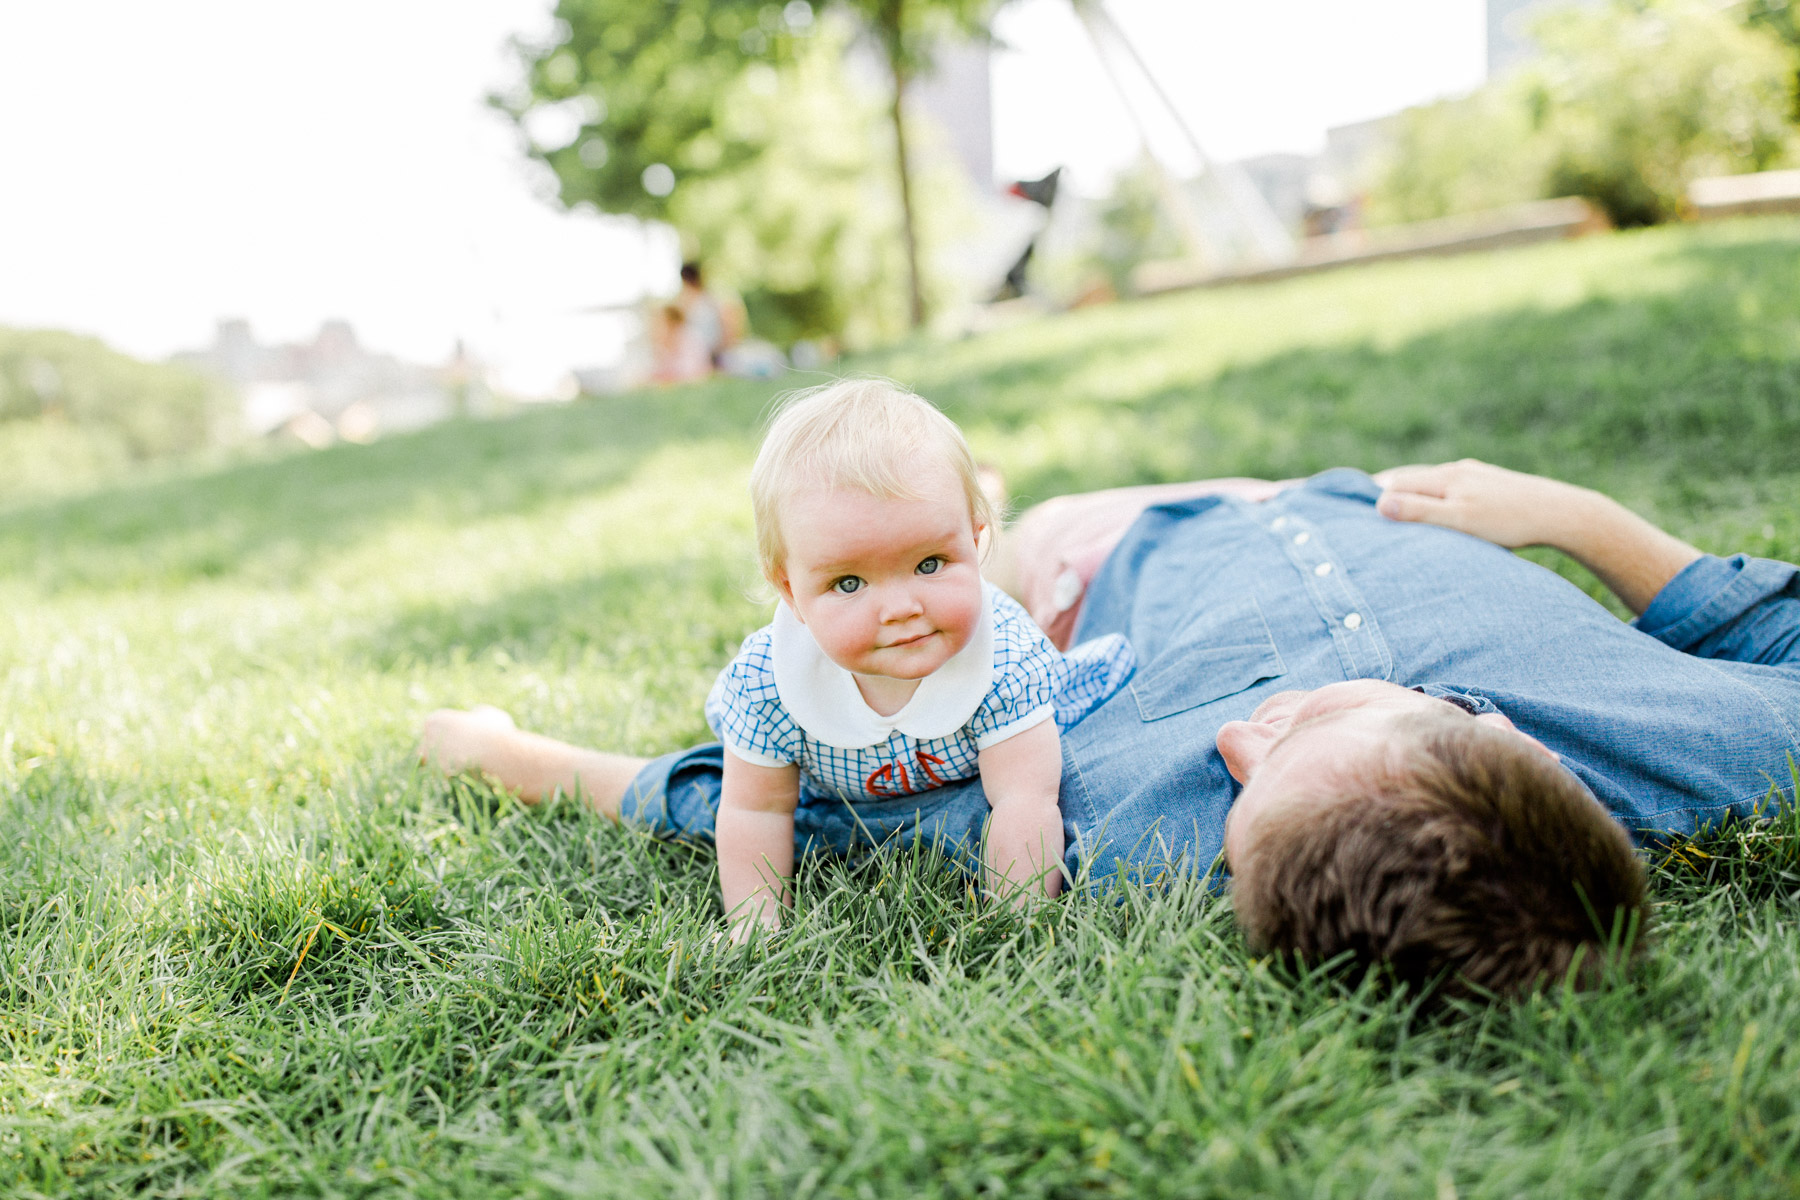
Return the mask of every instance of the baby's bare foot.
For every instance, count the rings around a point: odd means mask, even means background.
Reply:
[[[483,766],[494,745],[495,735],[516,728],[512,718],[504,711],[489,705],[479,705],[470,710],[440,709],[429,714],[423,724],[417,752],[420,762],[451,774]]]

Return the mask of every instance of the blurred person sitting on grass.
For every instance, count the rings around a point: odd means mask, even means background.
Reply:
[[[651,376],[653,383],[676,384],[706,379],[711,375],[713,368],[703,341],[690,324],[684,310],[677,304],[670,303],[659,307],[652,323],[651,336],[653,358]]]
[[[1591,984],[1618,952],[1640,946],[1648,914],[1642,866],[1631,844],[1759,813],[1800,744],[1800,568],[1764,559],[1705,555],[1595,491],[1470,460],[1370,475],[1337,469],[1294,484],[1235,479],[1056,498],[1027,511],[999,543],[989,576],[1014,593],[1057,645],[1122,632],[1138,660],[1131,681],[1063,733],[1060,796],[1067,874],[1087,887],[1208,871],[1222,853],[1239,922],[1253,948],[1305,961],[1381,964],[1400,982],[1457,994],[1512,994],[1565,979]],[[518,730],[495,709],[431,715],[421,750],[446,770],[480,766],[527,799],[576,790],[610,813],[622,794],[671,795],[691,787],[718,752],[704,748],[647,762],[573,747]],[[864,831],[871,843],[914,830],[953,844],[981,837],[981,782],[976,779],[912,797]],[[1628,625],[1558,575],[1508,552],[1522,545],[1552,545],[1588,567],[1638,618]]]
[[[713,370],[726,369],[726,356],[744,337],[744,317],[739,305],[723,298],[706,286],[701,262],[690,260],[680,266],[680,288],[674,304],[682,310],[687,327],[694,333]]]

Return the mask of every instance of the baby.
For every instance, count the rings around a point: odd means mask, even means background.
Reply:
[[[796,853],[796,813],[809,831],[888,829],[917,837],[929,811],[946,807],[920,794],[979,775],[989,810],[981,853],[988,890],[1016,900],[1059,892],[1064,839],[1058,796],[1062,767],[1059,734],[1122,687],[1134,667],[1131,647],[1117,634],[1060,653],[1019,605],[982,579],[979,546],[996,519],[961,431],[932,405],[884,380],[849,380],[790,396],[772,421],[751,476],[760,569],[779,597],[774,622],[749,636],[708,697],[706,717],[721,744],[648,761],[568,745],[517,729],[499,709],[442,710],[427,719],[421,754],[447,770],[481,767],[526,800],[577,790],[600,812],[663,835],[716,840],[723,899],[735,939],[779,924]],[[806,844],[846,850],[850,839],[830,834]]]
[[[1116,690],[1132,670],[1131,648],[1117,636],[1062,656],[1017,604],[981,579],[977,545],[995,518],[961,431],[929,403],[883,380],[849,380],[792,396],[776,415],[750,477],[760,568],[780,597],[774,622],[750,636],[716,684],[705,706],[709,723],[725,748],[716,835],[723,900],[740,935],[754,923],[774,928],[792,869],[796,806],[891,799],[980,775],[992,813],[983,850],[988,883],[994,892],[1057,894],[1064,834],[1057,802],[1061,771],[1059,733]]]

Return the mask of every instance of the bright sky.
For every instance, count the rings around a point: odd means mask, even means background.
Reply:
[[[1106,0],[1107,7],[1213,159],[1230,160],[1276,151],[1317,152],[1329,127],[1387,114],[1428,99],[1473,90],[1485,76],[1485,0],[1280,0]],[[1082,191],[1103,193],[1111,174],[1138,156],[1140,139],[1067,0],[1021,0],[1001,13],[996,32],[1012,49],[996,57],[993,70],[997,171],[1004,177],[1032,178],[1061,163]],[[1160,156],[1179,164],[1187,154],[1185,141],[1146,91],[1134,93],[1135,106],[1151,120],[1151,137]]]
[[[458,336],[527,388],[553,369],[611,358],[618,345],[577,312],[673,285],[673,245],[624,221],[560,213],[539,199],[510,129],[482,105],[485,94],[509,81],[508,35],[545,29],[550,0],[318,0],[295,6],[228,0],[87,0],[83,3],[0,4],[0,325],[77,329],[152,359],[209,342],[217,317],[246,316],[263,341],[307,340],[327,316],[349,318],[366,345],[421,362],[443,361]],[[1325,128],[1479,84],[1484,54],[1482,0],[1286,0],[1277,6],[1222,0],[1109,0],[1110,6],[1215,158],[1319,147]],[[1064,0],[1017,0],[998,30],[1008,45],[993,65],[997,172],[1026,178],[1066,162],[1078,187],[1094,192],[1137,153],[1138,140]],[[1180,150],[1166,121],[1152,131],[1159,147]]]

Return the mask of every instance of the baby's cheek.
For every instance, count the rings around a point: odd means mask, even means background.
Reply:
[[[867,652],[874,640],[871,632],[862,630],[853,622],[838,622],[826,637],[820,639],[821,646],[835,662]]]
[[[945,614],[945,624],[954,626],[960,641],[966,642],[972,635],[980,615],[983,599],[979,586],[969,590],[967,595],[959,596],[953,603],[953,608]]]

